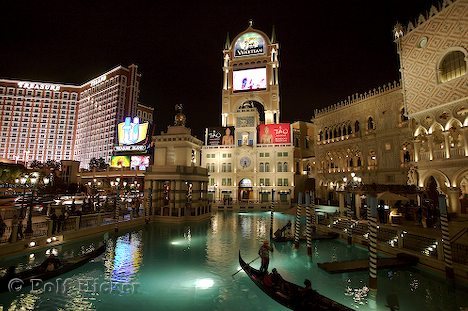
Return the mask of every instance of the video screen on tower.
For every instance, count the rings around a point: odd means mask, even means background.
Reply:
[[[257,90],[261,90],[266,89],[267,85],[266,78],[266,68],[255,68],[253,69],[249,69],[233,71],[233,88],[234,92],[248,91]]]

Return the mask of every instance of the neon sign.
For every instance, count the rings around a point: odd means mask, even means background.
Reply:
[[[60,90],[60,86],[58,85],[41,83],[27,82],[18,82],[18,87],[28,89],[45,90],[58,91]]]
[[[106,75],[103,75],[99,77],[92,80],[91,80],[90,84],[92,88],[93,87],[102,82],[106,80]]]

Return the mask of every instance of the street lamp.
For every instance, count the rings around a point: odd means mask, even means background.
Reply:
[[[356,176],[355,172],[350,172],[351,179],[348,179],[345,175],[343,178],[343,188],[348,191],[348,190],[352,190],[350,192],[350,197],[349,197],[351,202],[349,202],[347,210],[348,210],[348,216],[350,217],[356,212],[355,208],[355,195],[354,190],[362,185],[362,178],[357,176]]]
[[[264,202],[263,201],[263,183],[260,183],[260,193],[259,195],[260,203]]]
[[[214,192],[213,198],[213,202],[216,201],[216,197],[218,185],[216,183],[214,186],[215,191]]]
[[[25,196],[25,192],[26,184],[28,176],[29,175],[25,175],[18,179],[17,177],[16,182],[20,184],[23,190],[21,203],[21,207],[20,218],[24,218],[25,214],[24,206]]]
[[[32,217],[33,207],[35,195],[35,191],[37,191],[37,186],[39,182],[39,173],[35,172],[29,178],[29,179],[31,186],[31,201],[29,207],[27,225],[25,230],[25,234],[28,236],[32,236],[33,231],[32,226]],[[50,181],[48,177],[44,177],[42,180],[44,186],[47,186],[49,182]],[[26,180],[23,182],[26,183]]]

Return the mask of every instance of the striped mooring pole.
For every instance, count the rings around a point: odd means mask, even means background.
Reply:
[[[315,196],[314,192],[311,191],[310,194],[311,198],[311,208],[312,226],[312,231],[315,235],[316,231],[316,227],[318,223],[317,214],[316,215],[315,204]]]
[[[377,197],[374,195],[367,195],[367,209],[369,244],[369,288],[372,290],[377,290]]]
[[[294,234],[294,246],[295,248],[299,248],[300,230],[301,223],[300,225],[301,218],[302,200],[303,193],[301,192],[299,192],[298,197],[298,201],[296,211],[295,227]]]
[[[350,246],[352,243],[352,226],[353,222],[352,217],[352,211],[351,202],[352,204],[351,196],[352,194],[348,192],[346,194],[345,200],[346,198],[347,217],[350,223],[347,229],[347,241]]]
[[[270,240],[274,239],[273,238],[273,229],[274,211],[274,191],[272,191],[272,202],[270,206]]]
[[[146,224],[147,222],[148,224],[150,215],[152,215],[152,186],[150,182],[150,187],[147,189],[146,204],[144,212],[145,220]]]
[[[446,275],[447,279],[454,279],[454,273],[452,255],[451,245],[450,240],[448,218],[446,199],[445,196],[441,195],[438,198],[438,202],[440,214],[441,229],[442,235],[443,252],[444,258]]]
[[[305,194],[306,215],[306,231],[307,249],[307,253],[310,257],[312,254],[312,231],[311,216],[310,197],[309,193],[307,191]]]

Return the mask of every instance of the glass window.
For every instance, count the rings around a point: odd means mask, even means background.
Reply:
[[[440,72],[440,82],[446,82],[459,77],[466,73],[467,67],[464,53],[460,51],[453,51],[444,56],[439,68]]]

